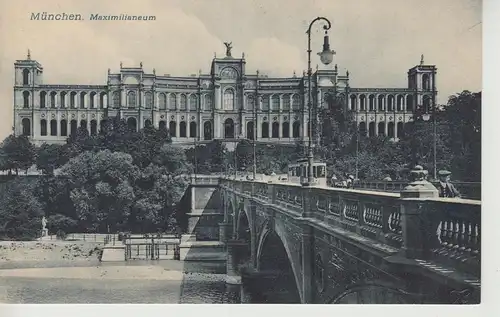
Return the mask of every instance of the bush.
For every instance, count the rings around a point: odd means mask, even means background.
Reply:
[[[57,239],[64,240],[65,240],[67,235],[66,232],[65,232],[62,230],[58,230],[56,233],[56,235]]]

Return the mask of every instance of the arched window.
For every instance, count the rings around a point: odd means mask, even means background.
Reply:
[[[174,121],[170,121],[169,124],[169,132],[172,137],[176,137],[176,122]]]
[[[359,134],[362,136],[366,136],[367,129],[366,122],[360,122],[359,125]]]
[[[87,120],[81,120],[80,123],[80,127],[83,128],[87,129]]]
[[[47,93],[45,91],[41,91],[43,92],[40,92],[40,108],[45,108],[46,106],[46,99]]]
[[[224,93],[224,110],[234,110],[234,100],[235,96],[233,90],[231,89],[226,89]]]
[[[370,122],[369,125],[369,135],[370,137],[374,137],[375,135],[375,122]]]
[[[190,123],[189,131],[190,130],[189,136],[192,138],[196,138],[197,136],[197,126],[196,122],[193,121],[191,122]]]
[[[105,119],[101,120],[99,125],[101,126],[99,127],[101,132],[102,132],[106,131],[108,127],[107,122],[107,121],[108,120]]]
[[[264,96],[262,96],[262,110],[267,111],[269,110],[269,106],[270,96],[266,95]]]
[[[97,135],[97,121],[95,120],[91,120],[90,125],[90,134],[93,136]]]
[[[288,111],[290,110],[290,95],[286,94],[282,96],[283,108],[283,110]]]
[[[96,108],[96,105],[95,101],[97,93],[96,92],[92,92],[89,94],[90,108],[92,109]]]
[[[406,111],[412,111],[413,109],[413,96],[411,95],[407,95],[406,100]]]
[[[153,94],[150,92],[146,92],[145,95],[145,108],[148,109],[152,109],[153,105]]]
[[[106,92],[102,92],[100,93],[99,104],[100,108],[102,109],[106,108],[106,96],[107,98]]]
[[[50,104],[51,108],[56,108],[56,97],[57,93],[53,91],[53,92],[50,93]]]
[[[195,94],[191,94],[189,98],[189,110],[194,111],[196,111],[198,107],[198,99],[196,95]]]
[[[85,92],[81,92],[80,95],[80,107],[81,109],[86,108],[85,100],[86,98],[86,94]]]
[[[402,122],[398,122],[397,125],[397,134],[398,138],[401,138],[404,134],[404,123]]]
[[[289,122],[284,122],[282,125],[282,137],[285,138],[289,138],[290,136],[290,127]]]
[[[29,102],[30,93],[28,91],[24,91],[23,94],[23,107],[25,108],[29,108],[30,106],[30,100]]]
[[[136,107],[137,97],[135,91],[129,91],[127,95],[127,102],[128,108],[134,108]]]
[[[137,120],[133,117],[129,117],[127,120],[127,126],[130,131],[136,132],[137,130]]]
[[[423,74],[422,77],[422,89],[427,91],[430,90],[430,83],[429,74]]]
[[[51,120],[50,123],[50,135],[53,136],[57,136],[57,120]]]
[[[181,121],[179,126],[180,134],[179,132],[179,137],[187,137],[187,130],[186,123],[185,121]]]
[[[393,138],[395,137],[394,133],[395,131],[394,132],[395,125],[394,127],[394,122],[389,122],[388,125],[388,137]]]
[[[293,134],[292,133],[293,137],[294,138],[299,138],[300,136],[300,123],[299,121],[295,121],[293,124],[293,132],[292,130]]]
[[[388,111],[394,111],[394,97],[393,95],[389,95],[388,98]]]
[[[167,98],[165,94],[166,93],[160,93],[159,96],[159,109],[162,110],[166,110],[167,108]]]
[[[385,134],[385,122],[379,122],[378,125],[378,135],[380,136],[384,136]]]
[[[273,122],[272,127],[272,138],[279,138],[279,123],[277,122]]]
[[[279,111],[280,107],[280,99],[279,95],[273,95],[271,102],[271,110],[274,111]]]
[[[370,95],[369,98],[369,111],[375,111],[375,97],[374,95]]]
[[[357,99],[356,95],[351,95],[350,98],[350,110],[357,110],[356,107]]]
[[[253,121],[248,121],[246,127],[246,135],[248,139],[253,140],[254,140],[254,125]]]
[[[72,135],[76,135],[77,131],[77,121],[75,120],[71,120],[70,125],[70,134]]]
[[[152,126],[152,124],[151,120],[147,119],[144,121],[144,127],[148,127],[148,128]]]
[[[293,94],[292,101],[292,109],[295,110],[300,110],[300,100],[299,96],[295,94],[294,96]]]
[[[397,98],[397,111],[403,111],[403,105],[404,97],[402,95],[398,95]]]
[[[224,123],[224,133],[225,131],[224,137],[227,139],[232,139],[235,137],[234,130],[234,122],[231,118],[227,118]]]
[[[378,98],[378,110],[381,111],[385,111],[385,96],[383,95],[379,95]]]
[[[180,97],[180,110],[186,110],[187,108],[187,98],[185,94],[181,94]]]
[[[262,138],[269,138],[269,123],[267,122],[263,122],[261,126],[262,130]]]
[[[247,98],[246,109],[249,110],[254,110],[255,102],[254,96],[253,95],[249,95]]]
[[[31,72],[27,69],[24,69],[23,72],[23,85],[29,85],[30,73]]]
[[[61,119],[60,126],[60,135],[63,136],[67,136],[68,130],[67,121],[63,119],[62,121]]]
[[[366,109],[366,97],[365,95],[361,95],[360,98],[360,109],[361,111],[365,111]]]
[[[204,105],[204,109],[208,111],[211,111],[212,109],[212,96],[208,94],[205,95]]]
[[[40,122],[40,135],[43,136],[47,136],[47,121],[44,119],[43,118]]]
[[[70,95],[70,107],[72,108],[76,108],[76,97],[77,93],[75,92],[71,92]]]
[[[177,107],[177,98],[176,94],[172,93],[169,96],[169,105],[168,105],[170,110],[175,110]]]
[[[67,93],[65,92],[61,92],[60,95],[60,107],[62,108],[66,108],[66,97]]]
[[[204,121],[204,140],[211,140],[212,138],[212,125],[210,121],[206,121],[205,123]]]
[[[114,93],[113,91],[113,107],[115,108],[119,108],[120,106],[120,93],[119,91],[115,91]]]
[[[165,130],[166,128],[166,121],[163,121],[163,120],[159,122],[159,130]]]
[[[31,124],[30,119],[26,118],[23,118],[22,121],[22,135],[26,136],[30,136],[31,134]]]

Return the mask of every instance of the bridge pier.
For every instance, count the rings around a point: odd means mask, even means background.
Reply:
[[[228,240],[226,242],[227,256],[227,260],[226,264],[227,268],[226,283],[231,284],[241,284],[241,275],[239,271],[239,267],[241,260],[241,255],[242,251],[247,245],[246,241],[238,240]]]
[[[219,223],[219,241],[225,243],[230,239],[231,235],[231,228],[232,224],[228,222],[222,222],[224,223]]]

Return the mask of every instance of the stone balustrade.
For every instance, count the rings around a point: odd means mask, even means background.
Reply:
[[[408,196],[397,193],[352,189],[321,187],[304,187],[299,185],[225,178],[219,180],[221,186],[278,208],[291,217],[303,217],[305,221],[320,223],[324,226],[336,228],[368,238],[379,244],[383,244],[399,250],[400,257],[437,264],[478,277],[480,272],[481,240],[481,202],[477,200],[442,198],[436,197],[437,193],[430,183],[426,184],[434,191],[421,196],[415,196],[414,188],[406,189]]]

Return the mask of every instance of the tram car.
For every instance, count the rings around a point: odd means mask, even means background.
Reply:
[[[298,160],[294,163],[288,165],[288,171],[287,176],[290,183],[300,184],[307,183],[308,179],[308,158]],[[318,162],[313,162],[313,185],[318,186],[327,186],[326,163]]]

